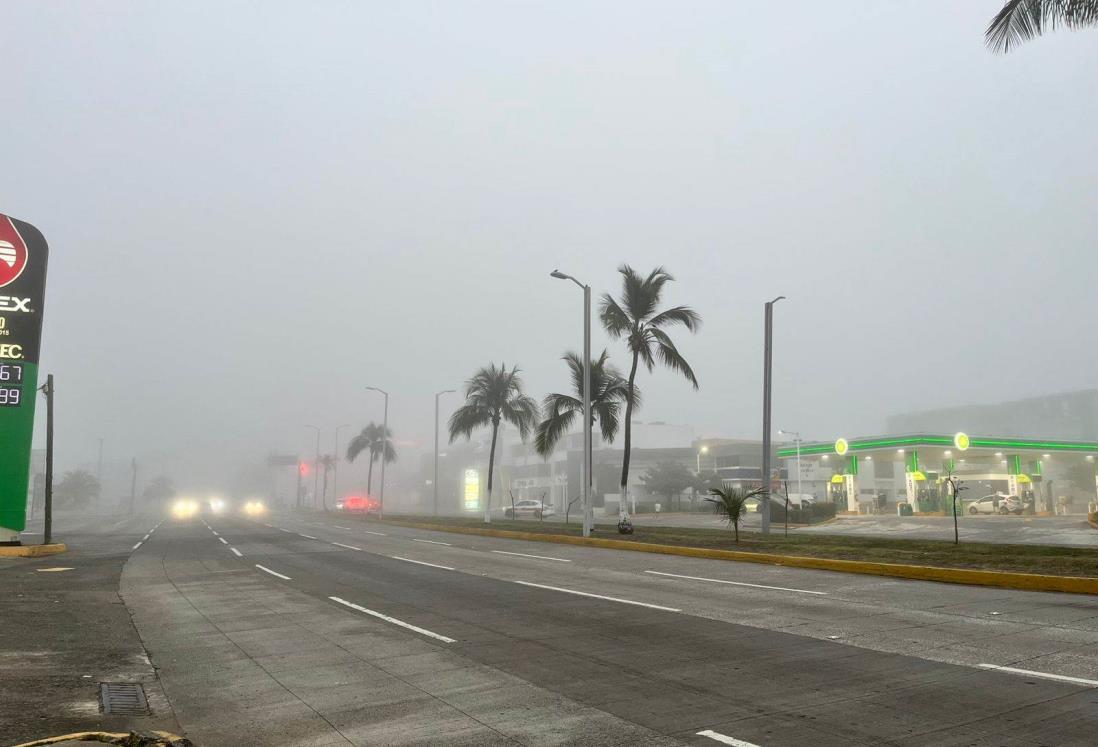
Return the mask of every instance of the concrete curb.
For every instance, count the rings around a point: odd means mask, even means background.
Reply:
[[[0,557],[40,557],[62,553],[67,550],[67,546],[63,543],[54,543],[52,544],[13,546],[0,546]]]
[[[963,569],[847,560],[676,546],[607,539],[452,526],[386,519],[384,523],[412,528],[501,538],[595,547],[691,557],[778,565],[782,566],[972,585],[1028,590],[1088,594],[1098,594],[1098,578],[1062,576],[970,569]]]

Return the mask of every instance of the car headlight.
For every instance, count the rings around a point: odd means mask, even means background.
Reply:
[[[209,505],[212,512],[217,513],[222,513],[225,508],[225,501],[220,498],[213,498],[209,500]]]
[[[172,513],[175,518],[183,519],[193,517],[198,511],[198,505],[196,501],[189,499],[179,499],[172,505]]]

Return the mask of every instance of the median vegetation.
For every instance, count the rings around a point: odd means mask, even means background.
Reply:
[[[951,535],[940,540],[924,540],[797,534],[783,536],[781,526],[775,526],[770,537],[765,539],[759,532],[741,530],[739,543],[733,542],[733,531],[718,529],[663,527],[650,527],[638,524],[633,535],[619,535],[614,525],[597,525],[592,536],[632,542],[834,559],[1068,576],[1098,577],[1098,550],[1058,546],[1018,545],[965,542],[954,546]],[[579,524],[566,525],[560,522],[508,520],[493,524],[494,529],[553,535],[581,536]],[[437,525],[441,528],[452,527],[485,528],[482,520],[476,518],[388,515],[384,521],[396,524],[408,523]]]

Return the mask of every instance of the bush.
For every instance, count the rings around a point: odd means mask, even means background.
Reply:
[[[1088,521],[1092,523],[1098,524],[1098,512],[1089,512],[1088,515]]]
[[[791,505],[789,509],[788,522],[792,524],[810,524],[819,523],[834,518],[837,510],[837,505],[829,502],[810,503],[807,507],[801,508]],[[771,522],[786,523],[784,502],[772,501]]]

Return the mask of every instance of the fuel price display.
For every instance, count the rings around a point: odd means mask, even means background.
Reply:
[[[0,363],[0,407],[19,407],[22,403],[22,384],[24,380],[24,370],[22,365],[17,363]]]

